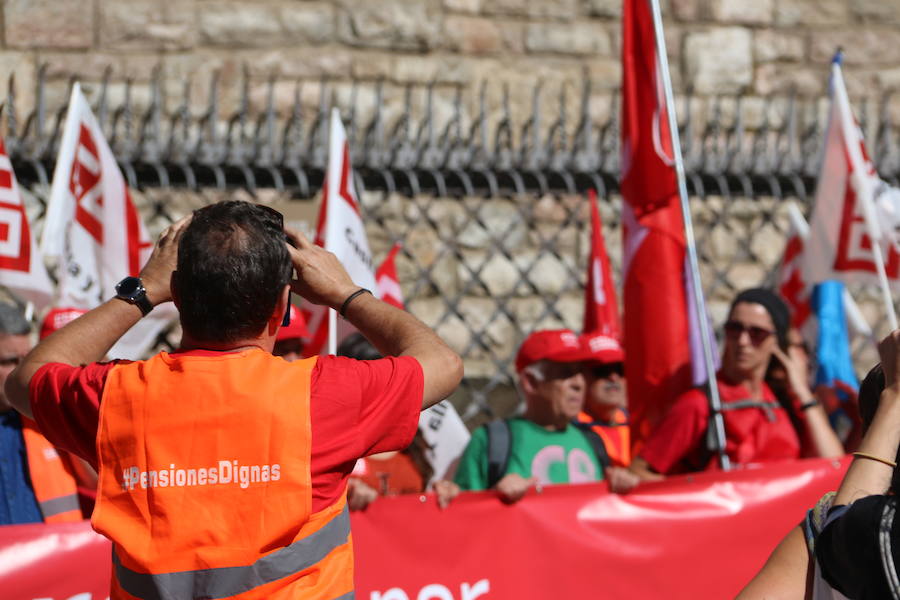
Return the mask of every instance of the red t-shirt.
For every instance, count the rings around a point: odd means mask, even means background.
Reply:
[[[703,390],[693,389],[680,396],[646,442],[640,454],[655,471],[666,475],[716,468],[717,462],[706,448],[707,426],[710,412],[708,399]],[[726,453],[733,464],[742,464],[799,458],[800,449],[798,436],[786,412],[782,408],[764,409],[757,406],[723,411],[726,440]],[[719,379],[718,388],[723,406],[753,397],[743,385],[731,385]],[[776,404],[777,400],[768,386],[763,383],[762,400]]]
[[[311,463],[312,477],[312,511],[319,511],[335,503],[343,492],[347,479],[358,458],[377,453],[403,449],[410,444],[416,432],[423,395],[423,373],[418,361],[410,356],[367,361],[359,361],[343,357],[321,356],[311,374],[310,414],[312,435]],[[40,429],[52,443],[85,459],[96,468],[98,463],[96,442],[100,403],[107,374],[118,362],[93,363],[79,368],[54,362],[41,367],[32,378],[30,386],[31,406]],[[211,355],[206,351],[189,351],[184,355]]]

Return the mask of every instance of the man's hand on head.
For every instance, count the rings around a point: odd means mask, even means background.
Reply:
[[[151,255],[141,272],[140,277],[148,298],[154,306],[163,303],[172,299],[171,290],[171,277],[177,266],[178,244],[182,234],[190,222],[191,214],[177,221],[163,231],[153,250]]]
[[[285,228],[285,234],[296,243],[296,247],[286,244],[298,279],[291,280],[291,290],[313,303],[339,309],[344,301],[358,288],[335,255],[312,243],[301,233]]]

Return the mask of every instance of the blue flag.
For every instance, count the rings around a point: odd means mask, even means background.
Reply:
[[[816,353],[818,367],[815,380],[816,385],[822,384],[833,386],[836,381],[840,381],[858,390],[858,382],[852,362],[847,324],[844,309],[844,283],[834,280],[826,280],[816,285],[812,295],[812,308],[818,320],[818,335]]]

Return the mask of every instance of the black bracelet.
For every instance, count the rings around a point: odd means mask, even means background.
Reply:
[[[805,411],[811,408],[819,405],[819,403],[817,399],[814,398],[804,403],[800,404],[800,409],[801,411]]]
[[[361,295],[365,293],[371,294],[372,292],[365,288],[360,288],[345,299],[339,311],[340,316],[343,318],[345,317],[345,313],[347,309],[349,304],[356,298]]]

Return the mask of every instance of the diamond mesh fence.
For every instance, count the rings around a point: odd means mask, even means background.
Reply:
[[[510,113],[507,97],[495,111],[486,105],[483,85],[477,101],[466,103],[459,88],[441,115],[432,108],[436,89],[405,89],[405,106],[389,124],[379,82],[369,111],[345,106],[356,180],[376,264],[396,241],[402,244],[397,266],[408,309],[437,331],[465,360],[466,378],[452,400],[470,425],[517,409],[512,365],[519,342],[534,329],[563,327],[581,330],[590,228],[587,189],[597,189],[607,248],[617,282],[621,287],[621,199],[618,193],[618,117],[613,109],[601,119],[594,115],[590,83],[585,81],[579,119],[567,121],[564,93],[550,120],[540,118],[538,101],[528,118]],[[824,127],[823,99],[769,98],[763,106],[742,106],[740,98],[686,98],[679,99],[688,181],[703,284],[714,325],[719,327],[736,290],[773,283],[788,232],[787,202],[794,201],[809,215]],[[152,236],[194,208],[230,197],[269,202],[317,203],[327,156],[326,118],[332,105],[323,82],[319,109],[309,112],[299,101],[286,112],[270,104],[254,114],[244,102],[230,118],[218,118],[214,101],[199,115],[184,104],[167,113],[161,100],[144,107],[95,105]],[[49,109],[38,106],[21,127],[12,109],[5,114],[4,130],[12,162],[24,190],[30,221],[40,235],[64,107],[58,107],[56,124],[40,121]],[[861,122],[870,137],[875,163],[886,180],[896,182],[900,161],[888,99],[876,110],[863,110]],[[856,285],[850,289],[876,333],[885,333],[884,313],[874,289]],[[865,337],[855,336],[852,349],[860,371],[875,360],[874,346]],[[176,323],[158,339],[158,348],[177,346],[180,331]],[[424,109],[416,113],[413,94],[425,95]]]

